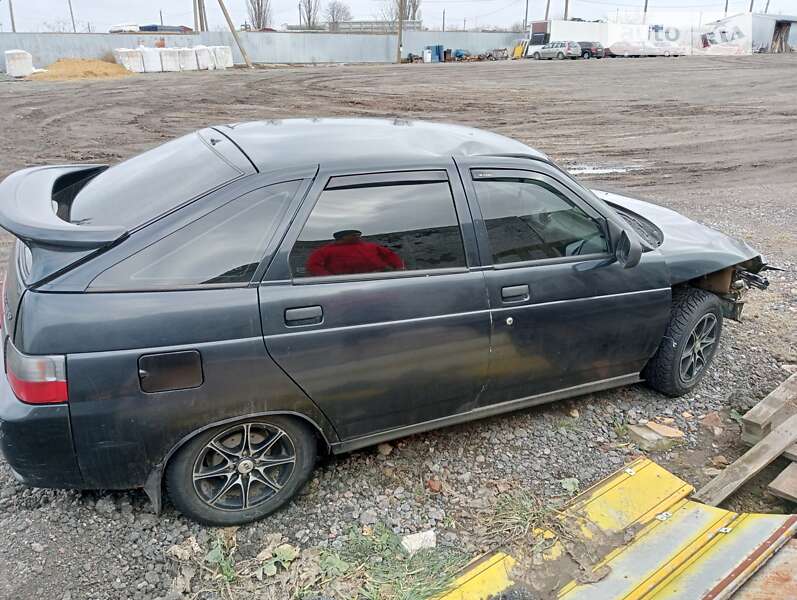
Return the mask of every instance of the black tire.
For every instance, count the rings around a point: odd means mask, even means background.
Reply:
[[[719,298],[713,294],[694,288],[677,288],[673,292],[670,320],[666,332],[656,353],[644,368],[642,374],[648,385],[659,392],[674,397],[686,394],[699,384],[715,357],[721,336],[723,315]],[[711,335],[713,343],[709,346],[700,341],[702,361],[695,357],[693,337],[698,327],[706,328],[713,321],[714,325]],[[703,366],[693,368],[692,377],[689,376],[690,355],[694,364]],[[686,365],[686,377],[683,369]]]
[[[560,52],[557,55],[557,59],[559,60],[563,60],[566,58],[564,53]]]
[[[533,55],[534,60],[540,60],[541,58],[541,56],[539,52],[535,52]]]
[[[214,428],[197,435],[178,451],[168,464],[165,475],[166,491],[173,504],[181,513],[198,522],[212,526],[228,526],[239,525],[263,518],[285,504],[300,490],[310,477],[317,457],[317,445],[315,436],[309,425],[298,419],[282,416],[267,416]],[[238,447],[234,442],[237,436],[244,440],[244,430],[250,442],[247,447],[241,440],[237,463],[230,459]],[[236,478],[240,479],[210,505],[212,495],[219,492]],[[215,449],[224,441],[222,452]],[[272,463],[281,463],[276,466],[268,467]],[[293,463],[285,462],[290,460],[292,451]],[[248,493],[244,497],[244,485]],[[256,466],[261,461],[264,466]]]
[[[589,51],[584,51],[582,55],[582,58],[586,60],[590,59],[591,57],[591,55]]]

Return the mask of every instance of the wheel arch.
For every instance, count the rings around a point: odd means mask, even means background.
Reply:
[[[147,496],[153,505],[156,515],[162,511],[163,491],[163,476],[166,466],[178,451],[198,435],[213,428],[233,424],[254,418],[270,416],[289,416],[304,422],[309,425],[316,438],[320,452],[328,455],[331,451],[331,443],[327,434],[319,423],[307,415],[296,411],[286,410],[267,410],[223,419],[207,424],[195,430],[184,436],[170,448],[161,461],[151,469],[143,488]]]

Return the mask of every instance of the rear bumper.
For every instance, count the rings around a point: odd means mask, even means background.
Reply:
[[[17,399],[10,387],[5,373],[2,347],[0,343],[0,448],[15,476],[22,482],[35,487],[70,488],[81,488],[85,485],[78,466],[71,435],[68,404],[39,406],[24,404]]]

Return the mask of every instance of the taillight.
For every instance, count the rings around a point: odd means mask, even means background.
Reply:
[[[61,355],[48,356],[38,355],[26,355],[18,351],[9,340],[6,344],[6,372],[9,383],[15,395],[23,402],[30,404],[53,404],[64,403],[68,401],[68,395],[66,373],[66,357]]]

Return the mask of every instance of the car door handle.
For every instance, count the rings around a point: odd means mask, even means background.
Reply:
[[[520,285],[504,287],[501,290],[501,297],[504,302],[518,302],[530,299],[530,291],[529,286],[524,284],[525,285]]]
[[[308,307],[293,308],[285,310],[285,324],[289,326],[303,326],[317,324],[323,322],[323,310],[321,306],[312,306]]]

